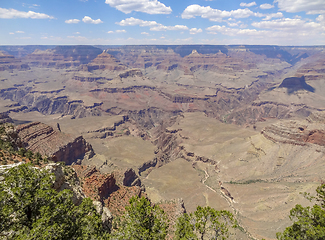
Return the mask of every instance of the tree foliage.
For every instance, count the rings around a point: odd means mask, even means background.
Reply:
[[[145,198],[132,197],[130,200],[130,205],[125,208],[126,210],[124,214],[118,222],[115,231],[112,232],[112,239],[127,239],[131,240],[135,239],[148,240],[156,240],[165,239],[166,235],[167,235],[168,223],[166,216],[163,210],[157,205],[153,206],[151,205],[150,201]]]
[[[17,167],[12,168],[4,175],[5,179],[0,182],[0,237],[6,237],[10,239],[101,239],[104,234],[102,227],[101,217],[97,213],[90,199],[85,198],[79,206],[74,205],[72,201],[72,192],[68,190],[57,192],[52,188],[53,176],[46,171],[35,168],[30,164],[22,164]]]
[[[316,200],[316,204],[311,207],[303,207],[297,204],[290,212],[290,220],[295,221],[292,226],[286,228],[283,233],[277,233],[277,239],[284,240],[294,239],[298,239],[316,240],[325,239],[325,184],[319,186],[316,191],[317,193],[316,197],[309,197],[310,200]]]
[[[198,206],[196,212],[189,214],[186,213],[177,220],[176,226],[175,239],[179,240],[192,239],[226,239],[229,235],[229,226],[236,227],[236,222],[232,214],[228,211],[222,210],[223,211],[218,211],[208,206],[204,207]]]

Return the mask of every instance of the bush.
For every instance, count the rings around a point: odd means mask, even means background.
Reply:
[[[91,200],[87,198],[83,199],[81,205],[77,206],[72,203],[72,192],[69,190],[64,190],[60,192],[56,192],[52,187],[52,183],[54,176],[44,171],[32,167],[31,164],[22,164],[18,166],[10,169],[5,175],[5,180],[0,183],[0,238],[8,236],[10,232],[10,238],[19,239],[101,239],[108,235],[103,231],[101,217],[96,211]]]

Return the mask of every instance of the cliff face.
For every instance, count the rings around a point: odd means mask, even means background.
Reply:
[[[83,69],[88,71],[99,70],[120,71],[127,69],[127,66],[123,65],[120,61],[111,55],[107,53],[104,52],[100,54],[87,65],[83,67]]]
[[[42,51],[37,49],[32,53],[24,57],[24,61],[32,66],[45,67],[68,68],[70,67],[77,66],[83,64],[88,64],[92,60],[96,58],[98,54],[102,53],[101,49],[90,46],[58,46],[53,49]]]
[[[53,94],[58,93],[64,89],[60,89],[49,93],[43,92],[31,91],[31,88],[25,87],[13,87],[15,88],[0,89],[0,97],[14,101],[17,101],[20,105],[25,106],[33,111],[35,110],[45,115],[50,114],[55,114],[59,113],[61,114],[72,115],[75,117],[83,117],[95,115],[97,116],[102,114],[98,108],[100,102],[89,106],[85,106],[83,100],[69,100],[68,96],[53,97]]]
[[[325,130],[323,124],[310,124],[308,125],[301,122],[295,121],[284,121],[279,123],[270,125],[262,130],[262,134],[267,138],[275,142],[304,146],[308,143],[316,144],[321,146],[325,146]]]
[[[307,81],[308,80],[320,80],[324,79],[325,75],[325,67],[324,69],[325,63],[324,54],[320,55],[318,55],[314,58],[316,59],[311,59],[310,62],[307,63],[303,65],[297,70],[297,74],[295,75],[299,76],[304,75]]]
[[[310,92],[314,92],[315,90],[314,88],[306,83],[305,78],[304,76],[300,77],[301,78],[295,77],[285,78],[281,84],[280,84],[279,88],[287,88],[287,90],[289,94],[299,90],[305,90]]]
[[[24,57],[24,61],[27,62],[32,66],[41,67],[49,67],[64,68],[68,68],[74,66],[79,66],[80,62],[79,61],[75,61],[74,62],[72,58],[65,58],[63,55],[55,53],[55,50],[47,50],[43,51],[39,50],[35,50],[34,52]]]
[[[6,54],[0,51],[0,71],[11,70],[15,69],[20,70],[25,70],[29,69],[29,68],[28,64],[22,63],[20,59],[18,59],[11,55]]]
[[[16,129],[18,135],[26,149],[29,149],[34,152],[38,152],[49,157],[54,161],[63,161],[67,164],[70,164],[80,158],[84,158],[85,154],[92,155],[93,153],[92,146],[84,140],[82,136],[75,138],[69,135],[62,133],[59,131],[55,130],[51,127],[39,122],[36,122],[17,126]]]

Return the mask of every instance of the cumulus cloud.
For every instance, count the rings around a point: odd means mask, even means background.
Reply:
[[[199,29],[195,28],[192,28],[189,30],[190,34],[195,34],[203,32],[202,31],[202,30],[200,27]]]
[[[265,18],[262,20],[269,20],[273,18],[282,18],[283,16],[284,15],[280,12],[276,12],[278,13],[264,14]]]
[[[142,12],[150,14],[170,14],[173,10],[169,7],[167,7],[162,3],[156,0],[106,0],[105,3],[108,4],[112,7],[113,7],[126,14],[130,13],[133,11]]]
[[[116,33],[126,33],[126,30],[116,30]]]
[[[8,33],[11,35],[12,35],[15,33],[13,32]]]
[[[26,33],[23,31],[16,31],[16,33]]]
[[[142,35],[149,35],[149,33],[145,32],[141,32]]]
[[[54,17],[43,13],[38,13],[33,11],[23,12],[25,11],[20,11],[13,9],[0,8],[0,18],[6,19],[21,18],[41,19],[54,19]]]
[[[262,9],[269,9],[274,8],[274,5],[273,5],[266,3],[265,4],[261,4],[260,7]]]
[[[316,11],[325,10],[325,1],[323,0],[275,0],[275,1],[278,5],[278,7],[280,11],[284,11],[292,13],[304,11],[308,13],[307,14],[313,11]]]
[[[324,32],[325,30],[324,24],[323,26],[321,22],[318,22],[308,21],[298,18],[281,18],[283,19],[278,19],[270,21],[252,22],[252,26],[259,28],[270,29],[281,31],[302,32],[302,31],[306,32],[306,34],[313,32]]]
[[[311,10],[313,11],[308,11],[307,14],[325,14],[325,10]]]
[[[214,9],[209,6],[205,7],[196,4],[188,6],[183,12],[182,15],[181,15],[183,19],[187,19],[194,18],[197,16],[201,16],[200,17],[209,19],[210,21],[214,21],[221,22],[223,18],[227,18],[231,17],[238,18],[246,18],[252,16],[258,16],[258,13],[253,12],[247,8],[228,11],[216,9]]]
[[[80,20],[78,19],[68,19],[70,20],[65,20],[65,23],[70,24],[75,24],[80,22]]]
[[[86,16],[81,20],[85,23],[98,24],[102,23],[104,22],[99,19],[95,20],[94,20],[90,17],[88,16]]]
[[[114,33],[114,31],[108,31],[107,33],[112,34],[110,33]]]
[[[255,0],[254,2],[248,3],[243,3],[245,2],[240,3],[240,6],[243,7],[250,7],[256,5],[256,4]]]
[[[188,30],[188,27],[184,25],[167,26],[165,26],[161,24],[158,25],[150,28],[151,31],[159,31],[174,30]]]
[[[159,24],[155,21],[145,21],[140,19],[136,19],[136,18],[131,17],[129,18],[128,18],[124,20],[123,20],[118,23],[117,24],[121,26],[134,26],[138,25],[142,27],[149,26],[149,27],[151,26],[155,26]]]
[[[253,36],[264,35],[268,33],[267,31],[263,30],[249,29],[245,29],[229,28],[225,26],[214,25],[205,29],[211,34],[221,33],[224,35],[233,36],[240,35]]]
[[[135,26],[137,25],[143,27],[150,27],[150,30],[153,31],[157,31],[176,30],[188,30],[188,27],[184,25],[166,26],[155,21],[147,21],[131,17],[116,23],[117,24],[121,26]]]

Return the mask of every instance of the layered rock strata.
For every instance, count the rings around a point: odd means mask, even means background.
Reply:
[[[14,57],[14,56],[6,54],[0,51],[0,71],[11,70],[17,69],[18,70],[27,70],[29,69],[29,65],[25,63],[21,62],[21,60]]]
[[[119,71],[125,70],[128,68],[117,59],[111,55],[105,52],[103,52],[94,59],[93,58],[92,62],[82,68],[87,71],[100,70]]]
[[[325,146],[325,129],[323,125],[318,125],[318,129],[315,125],[308,125],[294,121],[284,121],[279,123],[270,125],[271,126],[266,127],[262,130],[262,134],[267,138],[275,142],[285,143],[288,144],[299,145],[303,146],[309,143],[316,144],[321,146]]]
[[[29,124],[20,125],[16,127],[16,131],[23,145],[27,149],[29,149],[34,152],[38,152],[43,155],[50,157],[54,161],[62,161],[69,165],[78,159],[85,157],[85,155],[92,156],[93,154],[92,146],[88,143],[85,140],[82,136],[76,137],[76,138],[56,130],[49,126],[39,122],[34,122]]]

